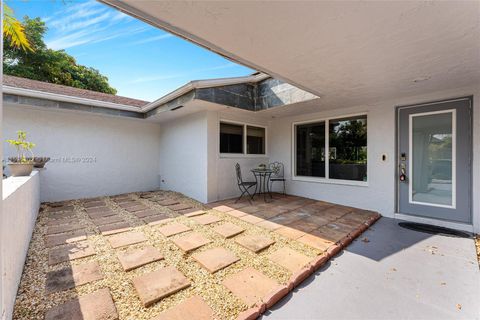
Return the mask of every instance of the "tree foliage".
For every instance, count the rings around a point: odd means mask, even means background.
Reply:
[[[115,94],[116,90],[109,85],[107,77],[103,75],[96,69],[78,64],[74,58],[63,50],[55,50],[47,48],[43,38],[47,30],[45,23],[39,18],[33,18],[25,17],[23,23],[24,27],[24,31],[32,50],[24,50],[10,43],[8,39],[4,39],[4,53],[3,66],[4,74],[16,76],[52,83],[101,92]]]
[[[11,46],[17,48],[27,51],[27,50],[32,51],[32,49],[24,31],[24,27],[21,22],[17,20],[12,9],[3,1],[3,34],[5,39],[9,42]]]

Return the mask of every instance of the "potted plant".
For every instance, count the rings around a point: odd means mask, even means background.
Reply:
[[[35,144],[31,142],[26,141],[26,132],[20,129],[17,133],[17,140],[10,139],[5,141],[16,148],[17,154],[17,158],[9,158],[10,162],[8,165],[11,172],[12,176],[26,176],[30,175],[33,169],[34,164],[33,159],[34,158],[32,150],[35,146]],[[26,153],[30,153],[31,158],[26,158]]]

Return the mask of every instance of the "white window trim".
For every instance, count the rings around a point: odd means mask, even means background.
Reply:
[[[292,180],[297,181],[328,184],[368,187],[369,183],[368,177],[369,167],[369,160],[368,125],[368,113],[366,112],[342,115],[320,118],[309,120],[292,122],[292,144],[291,153],[292,159],[291,164]],[[354,117],[357,116],[367,116],[367,181],[346,180],[329,178],[329,159],[330,155],[329,144],[329,124],[330,120],[335,120],[345,118]],[[325,177],[318,177],[300,176],[296,175],[296,136],[295,127],[298,125],[307,124],[322,122],[325,123],[325,164]]]
[[[218,127],[218,139],[217,148],[220,158],[268,158],[268,128],[265,126],[251,123],[234,121],[225,119],[220,119]],[[237,125],[243,126],[243,153],[220,153],[220,125],[221,123]],[[262,128],[265,130],[265,154],[247,154],[247,126]]]

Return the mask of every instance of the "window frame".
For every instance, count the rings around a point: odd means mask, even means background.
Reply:
[[[268,130],[267,126],[260,125],[252,123],[236,121],[232,120],[224,119],[220,119],[218,123],[218,135],[217,133],[218,140],[217,147],[220,158],[240,158],[238,157],[247,158],[268,158]],[[220,123],[243,126],[243,135],[242,139],[243,147],[243,153],[220,153]],[[265,130],[264,145],[264,154],[247,154],[247,126],[261,128]]]
[[[369,158],[369,138],[368,112],[364,112],[360,113],[350,114],[345,114],[303,121],[293,121],[291,130],[292,134],[291,153],[292,158],[291,163],[292,180],[297,181],[330,184],[361,186],[368,186],[369,182],[368,176],[370,163]],[[335,120],[352,117],[356,117],[359,116],[367,116],[367,181],[362,181],[338,179],[330,178],[329,175],[330,167],[329,169],[330,155],[330,146],[329,125],[331,120]],[[320,122],[325,122],[325,177],[317,177],[301,176],[296,174],[296,147],[297,143],[296,130],[296,126],[299,125],[317,123]]]

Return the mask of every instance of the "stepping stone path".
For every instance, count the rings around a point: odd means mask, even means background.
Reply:
[[[174,205],[179,203],[179,201],[177,200],[172,199],[168,199],[166,200],[158,201],[157,203],[162,206],[169,206]]]
[[[269,255],[268,259],[287,269],[293,273],[299,271],[313,259],[290,248],[284,247]]]
[[[101,226],[114,223],[122,222],[124,221],[121,217],[117,215],[113,215],[113,216],[98,218],[99,219],[94,219],[93,222],[96,226]]]
[[[250,307],[260,301],[269,293],[273,290],[278,287],[278,283],[253,268],[250,267],[236,274],[230,275],[223,281],[223,285],[237,297]]]
[[[172,240],[181,250],[187,253],[194,250],[199,248],[211,242],[211,241],[200,234],[195,232],[193,232],[189,234],[180,238],[179,238]]]
[[[226,205],[220,205],[218,206],[214,206],[212,209],[222,212],[226,213],[227,212],[232,211],[235,209],[231,207]]]
[[[118,233],[125,232],[131,230],[130,225],[129,223],[125,222],[119,222],[117,223],[109,224],[98,227],[102,235],[110,235]]]
[[[72,211],[68,211],[70,212],[58,212],[49,214],[48,217],[50,219],[64,219],[73,218],[76,216],[74,212]]]
[[[187,209],[178,211],[178,213],[187,217],[191,217],[205,214],[206,212],[202,210],[194,209],[196,208],[190,208],[192,209]]]
[[[288,227],[282,227],[276,230],[275,231],[275,232],[290,239],[291,239],[295,240],[305,235],[306,233],[300,230],[294,228]]]
[[[147,210],[142,210],[134,212],[134,215],[138,217],[139,218],[144,218],[150,216],[156,215],[160,213],[159,212],[155,210],[151,209],[145,209]]]
[[[46,276],[46,293],[52,293],[69,289],[91,282],[103,279],[103,276],[100,270],[99,266],[97,262],[89,262],[82,264],[78,265],[74,265],[70,267],[54,271],[48,272]]]
[[[205,215],[201,215],[192,217],[193,220],[198,223],[202,225],[206,225],[222,221],[222,219],[216,216],[209,214],[203,214]]]
[[[144,222],[152,226],[160,224],[163,224],[172,221],[172,218],[168,215],[163,213],[157,215],[149,216],[143,219]]]
[[[113,249],[126,246],[142,242],[147,241],[147,239],[142,232],[128,232],[127,233],[123,233],[115,235],[109,237],[108,240]]]
[[[79,220],[75,218],[67,218],[69,219],[51,220],[49,219],[46,225],[49,226],[57,226],[67,224],[78,224],[79,222]]]
[[[180,204],[177,204],[173,205],[167,207],[170,209],[176,211],[184,210],[192,208],[192,206],[191,205],[179,203]]]
[[[227,223],[214,227],[213,230],[225,238],[230,238],[239,234],[246,230],[232,223],[228,222]]]
[[[132,206],[124,209],[131,213],[148,209],[148,207],[146,207],[146,206],[142,204],[137,204],[139,205]]]
[[[193,296],[184,301],[172,308],[165,311],[158,316],[150,320],[210,320],[214,319],[213,311],[208,305],[201,297],[197,296]]]
[[[217,248],[213,248],[193,255],[192,258],[196,261],[211,273],[214,273],[240,260],[235,254],[221,247]]]
[[[91,245],[86,241],[81,241],[74,244],[69,245],[64,247],[52,249],[49,251],[48,264],[53,265],[66,261],[82,258],[90,256],[95,255],[95,251]]]
[[[247,215],[247,213],[237,210],[235,210],[231,211],[225,212],[229,215],[233,217],[239,218],[240,217]]]
[[[78,224],[73,223],[69,224],[53,226],[48,227],[47,230],[46,234],[48,235],[53,234],[63,233],[77,230],[85,228],[83,227],[85,226]]]
[[[68,206],[53,207],[49,208],[48,212],[51,213],[55,213],[65,211],[73,211],[74,207],[71,205],[66,205]]]
[[[254,215],[247,214],[238,218],[244,221],[252,224],[256,224],[265,221],[265,220],[261,218]]]
[[[141,205],[141,203],[137,201],[132,200],[132,201],[125,202],[119,203],[119,206],[124,209],[131,208],[129,207],[134,207],[138,205]]]
[[[145,274],[133,279],[133,283],[139,297],[143,305],[147,307],[167,296],[171,295],[191,285],[190,281],[179,271],[175,267],[167,266],[169,267],[162,268],[156,271]]]
[[[236,239],[235,242],[247,249],[256,253],[257,253],[265,249],[275,243],[275,241],[267,237],[260,235],[246,235]]]
[[[100,207],[105,209],[100,210],[100,208],[93,208],[97,210],[90,212],[87,211],[87,215],[92,219],[97,219],[114,215],[116,215],[116,213],[112,210],[110,208],[104,207]]]
[[[72,243],[78,241],[86,240],[86,235],[85,231],[81,230],[80,230],[75,231],[75,232],[67,234],[61,234],[49,235],[45,236],[45,246],[48,248],[69,243]]]
[[[168,225],[158,228],[159,232],[163,235],[167,237],[168,237],[181,233],[192,230],[191,228],[180,223],[174,223],[169,225]]]
[[[88,202],[83,205],[85,208],[102,207],[106,206],[106,203],[103,201],[91,201],[93,202]]]
[[[45,320],[78,320],[82,319],[87,320],[114,320],[118,319],[118,314],[110,293],[107,287],[94,292],[69,301],[52,308],[46,313]]]
[[[161,260],[165,257],[154,247],[149,245],[139,249],[130,250],[126,252],[117,253],[117,256],[124,270],[125,271],[129,271],[147,264],[157,261]]]
[[[279,228],[283,227],[283,226],[274,222],[267,220],[266,220],[256,224],[256,225],[272,231],[279,229]]]

